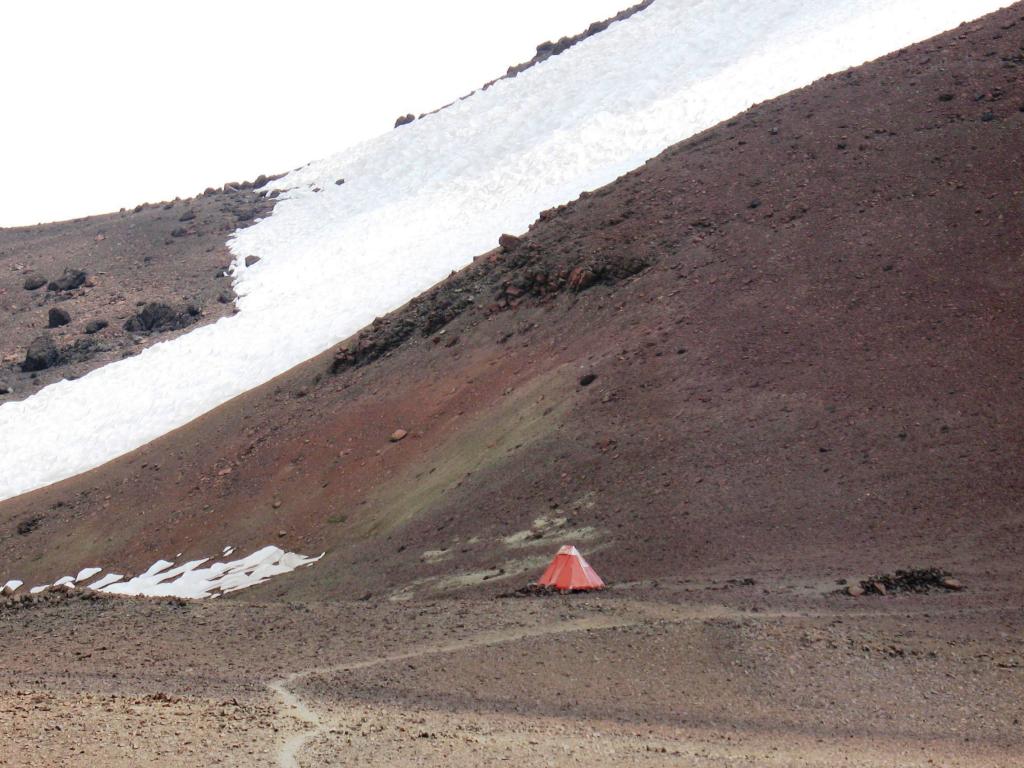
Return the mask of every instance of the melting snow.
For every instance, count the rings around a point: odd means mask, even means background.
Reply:
[[[18,580],[8,580],[3,586],[0,590],[1,591],[9,590],[13,592],[19,589],[23,584],[23,582]]]
[[[88,589],[96,590],[100,590],[104,587],[115,582],[121,581],[124,578],[122,574],[111,573],[102,577],[98,580],[87,586]]]
[[[523,232],[541,211],[609,182],[669,146],[750,106],[808,83],[821,76],[860,63],[1001,7],[1007,0],[727,0],[658,0],[653,6],[533,68],[424,119],[289,174],[276,185],[287,190],[270,218],[237,233],[232,246],[240,313],[101,368],[77,380],[57,383],[22,401],[0,405],[0,444],[20,446],[7,456],[0,476],[0,500],[93,468],[159,436],[326,349],[495,246],[501,232]],[[263,125],[293,118],[257,103],[240,105],[240,113],[264,115]],[[247,254],[262,257],[252,268],[243,266]]]
[[[96,567],[88,567],[80,570],[74,580],[76,584],[91,578],[103,570],[102,568]]]
[[[225,562],[215,562],[206,567],[200,567],[209,562],[209,558],[190,561],[176,567],[169,561],[159,560],[140,575],[125,582],[122,574],[110,573],[89,585],[88,589],[123,595],[157,597],[207,598],[239,590],[262,583],[268,579],[317,562],[323,555],[312,557],[286,552],[276,546],[267,546],[241,559]],[[88,579],[100,572],[102,568],[86,568],[79,572],[78,577],[64,576],[52,585],[72,586],[75,582]],[[31,595],[41,592],[51,585],[41,585],[30,589]],[[6,586],[16,589],[22,585],[21,581],[9,581]],[[225,556],[233,552],[233,547],[226,547]]]

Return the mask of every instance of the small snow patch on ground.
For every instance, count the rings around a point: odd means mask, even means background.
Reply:
[[[93,590],[102,590],[102,588],[110,584],[120,581],[124,578],[122,574],[111,573],[104,576],[95,582],[87,586],[87,588]]]
[[[123,574],[109,573],[86,587],[92,590],[122,595],[156,597],[176,597],[196,599],[209,598],[257,585],[271,578],[317,562],[324,556],[313,557],[287,552],[275,546],[267,546],[239,560],[208,563],[210,558],[194,560],[176,566],[173,562],[162,560],[155,561],[143,574],[125,581]],[[101,573],[102,567],[82,568],[77,577],[65,576],[50,584],[33,587],[29,592],[36,595],[51,586],[71,586]],[[21,581],[11,580],[6,585],[13,591],[22,585]],[[225,558],[234,551],[234,547],[226,547],[223,551]]]
[[[76,584],[91,578],[102,571],[102,568],[96,567],[90,567],[81,569],[74,580]]]

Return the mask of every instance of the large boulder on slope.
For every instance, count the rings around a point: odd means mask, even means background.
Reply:
[[[200,314],[199,308],[194,305],[190,305],[184,309],[177,309],[167,304],[158,302],[150,302],[144,306],[142,310],[127,321],[124,327],[128,332],[140,332],[145,333],[169,331],[184,328],[194,323]]]
[[[49,309],[48,316],[48,328],[55,328],[67,325],[71,322],[71,317],[69,312],[63,308],[55,307]]]
[[[70,268],[66,268],[61,276],[48,284],[48,290],[53,291],[68,291],[76,289],[82,286],[86,281],[87,277],[87,273],[82,270]]]
[[[60,357],[59,352],[52,338],[47,333],[35,338],[30,344],[20,368],[25,372],[31,372],[44,370],[58,364]]]
[[[23,284],[25,290],[33,291],[47,284],[47,281],[45,277],[39,274],[34,273],[27,276]]]

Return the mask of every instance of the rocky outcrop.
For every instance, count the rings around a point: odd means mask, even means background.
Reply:
[[[152,302],[145,305],[141,311],[129,319],[124,326],[127,331],[137,333],[157,333],[182,329],[196,322],[201,313],[199,308],[191,304],[183,308],[176,308],[162,302]]]
[[[85,284],[87,277],[87,273],[83,270],[71,268],[66,268],[61,276],[55,280],[50,282],[48,286],[48,290],[53,291],[70,291],[78,288]]]

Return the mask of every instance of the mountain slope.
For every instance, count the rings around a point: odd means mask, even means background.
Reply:
[[[6,498],[85,471],[148,442],[327,349],[382,314],[393,310],[491,246],[503,231],[522,232],[542,211],[610,181],[681,139],[703,130],[749,105],[922,38],[997,6],[1002,0],[871,0],[865,3],[780,1],[773,4],[663,0],[563,53],[433,115],[292,172],[274,185],[283,193],[271,216],[238,233],[231,243],[238,313],[76,379],[46,388],[26,402],[0,405],[0,441],[23,444],[0,471],[0,498]]]
[[[294,551],[328,552],[322,563],[274,582],[260,594],[335,596],[435,594],[465,587],[497,592],[527,582],[560,542],[576,541],[607,580],[736,578],[774,574],[815,582],[909,565],[940,564],[995,590],[1020,581],[1022,404],[1020,375],[1024,233],[1020,182],[1024,153],[1024,6],[1017,4],[988,18],[757,107],[677,146],[607,187],[542,216],[521,239],[493,252],[333,353],[323,355],[137,451],[98,470],[0,504],[1,577],[48,580],[94,561],[143,568],[159,555],[198,555],[279,540]],[[31,533],[17,534],[19,521],[40,517]]]

